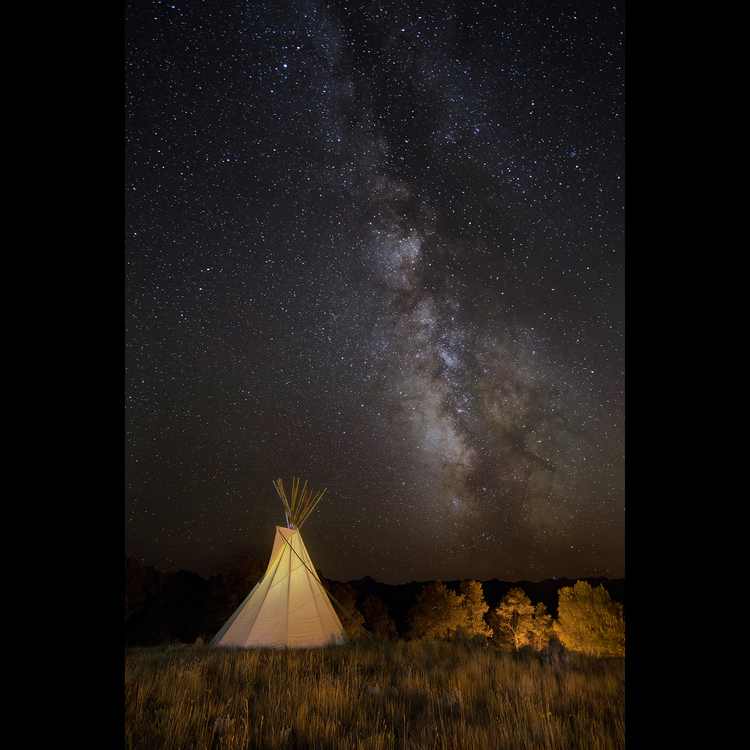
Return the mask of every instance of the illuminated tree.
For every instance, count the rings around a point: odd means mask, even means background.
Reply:
[[[512,588],[492,611],[489,616],[489,622],[495,637],[498,641],[512,646],[517,650],[524,646],[532,643],[534,631],[534,606],[523,590],[519,588]]]
[[[429,638],[447,638],[465,620],[465,614],[460,607],[464,597],[452,591],[441,582],[432,582],[425,585],[417,596],[407,615],[406,621],[408,637],[412,639]]]
[[[533,616],[533,622],[531,634],[531,644],[536,650],[540,651],[546,647],[555,634],[552,616],[547,613],[546,605],[542,602],[536,604]]]
[[[490,608],[486,603],[480,581],[466,580],[461,583],[459,591],[463,598],[460,605],[463,616],[462,620],[459,624],[471,635],[491,635],[491,631],[486,622],[485,616]]]
[[[604,656],[625,655],[625,628],[622,605],[612,601],[609,594],[602,585],[593,588],[586,581],[577,581],[574,586],[561,588],[559,592],[558,619],[553,625],[557,636],[566,649],[585,653],[591,655]]]

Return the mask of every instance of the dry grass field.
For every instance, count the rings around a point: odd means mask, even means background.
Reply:
[[[125,749],[132,750],[276,749],[285,748],[332,750],[438,749],[491,750],[537,748],[606,750],[625,747],[625,658],[598,658],[572,654],[564,659],[544,659],[536,651],[516,653],[441,641],[359,642],[353,646],[301,651],[230,650],[201,646],[125,650]]]

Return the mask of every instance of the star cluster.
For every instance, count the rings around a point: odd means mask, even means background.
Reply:
[[[129,4],[126,16],[126,551],[157,567],[213,573],[245,550],[264,560],[283,510],[270,481],[300,475],[329,490],[307,526],[306,543],[317,566],[330,578],[348,580],[368,575],[385,582],[462,578],[515,580],[624,574],[623,273],[624,257],[624,10],[616,3],[293,2],[154,1]]]

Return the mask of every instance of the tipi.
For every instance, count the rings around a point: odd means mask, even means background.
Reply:
[[[211,645],[257,648],[309,648],[335,644],[343,645],[349,642],[344,630],[318,577],[300,535],[300,528],[324,494],[326,489],[314,496],[306,491],[307,481],[299,494],[300,479],[292,480],[291,499],[287,498],[280,478],[274,485],[284,505],[288,528],[277,526],[275,539],[268,567],[265,574],[213,639]]]

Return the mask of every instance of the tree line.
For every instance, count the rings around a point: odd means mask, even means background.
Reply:
[[[528,649],[547,652],[560,646],[567,650],[600,656],[619,656],[625,653],[625,626],[623,605],[613,600],[603,586],[592,586],[584,580],[559,589],[557,617],[553,617],[542,602],[533,603],[520,587],[512,587],[493,608],[487,605],[480,582],[471,580],[462,581],[457,592],[438,580],[425,584],[412,600],[400,632],[390,614],[388,604],[371,592],[360,599],[351,584],[331,582],[321,577],[337,609],[342,625],[352,640],[362,637],[378,639],[447,639],[517,651]],[[222,571],[206,580],[188,571],[159,571],[126,554],[125,561],[125,645],[157,645],[161,643],[207,641],[219,630],[263,575],[264,569],[248,554],[240,556],[230,571]]]
[[[623,605],[611,599],[610,595],[602,585],[593,588],[587,581],[576,581],[573,586],[560,588],[557,619],[548,613],[544,602],[533,603],[520,587],[512,587],[494,608],[490,608],[484,599],[481,583],[471,580],[461,582],[459,592],[454,592],[441,582],[432,582],[424,585],[407,615],[407,638],[470,639],[477,644],[488,638],[499,648],[518,651],[529,647],[541,652],[558,642],[568,650],[599,656],[619,656],[625,654],[625,626]]]

